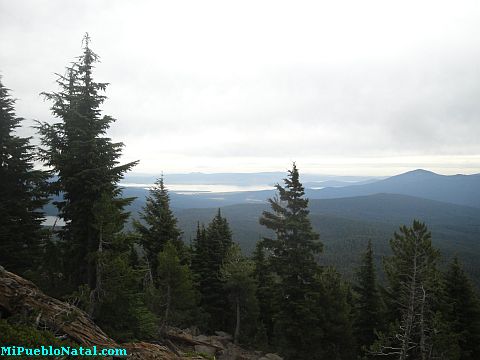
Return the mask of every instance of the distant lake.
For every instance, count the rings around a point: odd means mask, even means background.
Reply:
[[[211,184],[166,184],[167,189],[172,192],[183,194],[208,193],[238,192],[249,191],[271,190],[275,188],[270,185],[249,185],[243,186],[239,185]],[[121,183],[120,186],[123,187],[133,187],[149,189],[155,184],[135,183]]]

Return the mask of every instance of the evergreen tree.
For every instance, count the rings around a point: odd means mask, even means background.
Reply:
[[[182,265],[179,257],[177,247],[170,241],[165,244],[163,249],[158,255],[157,281],[158,287],[155,298],[155,307],[157,311],[161,316],[163,326],[169,325],[184,326],[188,326],[190,321],[194,320],[196,313],[196,293],[194,289],[192,275],[187,265]]]
[[[358,345],[363,348],[369,348],[376,339],[375,331],[383,330],[382,321],[383,315],[381,299],[377,286],[373,254],[372,244],[369,240],[366,251],[363,256],[361,265],[357,273],[357,283],[354,287],[355,295],[355,332]]]
[[[275,313],[274,304],[274,300],[277,295],[275,292],[278,290],[268,257],[265,250],[263,240],[259,240],[256,245],[253,255],[253,260],[255,265],[254,274],[257,284],[256,296],[258,301],[259,311],[259,333],[258,331],[259,343],[256,345],[263,347],[267,350],[273,337],[273,314]]]
[[[480,353],[480,300],[470,280],[460,265],[458,258],[454,258],[445,275],[445,286],[446,298],[449,308],[447,319],[452,326],[453,331],[457,336],[460,349],[460,360],[472,360],[477,358]]]
[[[256,325],[256,314],[258,310],[257,303],[255,296],[256,288],[256,284],[253,276],[254,268],[254,263],[242,255],[240,247],[236,244],[233,244],[228,251],[224,262],[220,270],[221,279],[223,280],[225,290],[228,294],[234,309],[235,326],[234,331],[234,343],[238,345],[240,338],[240,333],[243,328],[241,325],[242,321],[250,318],[250,329]],[[243,334],[247,332],[242,330]]]
[[[264,238],[264,246],[271,254],[269,259],[273,271],[278,278],[278,296],[275,303],[276,311],[274,318],[275,336],[279,349],[288,359],[309,357],[318,348],[317,313],[316,315],[318,295],[317,279],[320,269],[315,260],[315,255],[322,251],[322,244],[318,241],[319,235],[313,231],[308,215],[308,199],[304,198],[304,189],[299,180],[299,174],[295,162],[285,181],[285,187],[276,185],[279,196],[269,200],[273,212],[265,211],[260,219],[261,224],[274,231],[276,235],[276,239]]]
[[[226,218],[222,217],[220,208],[216,215],[209,224],[206,229],[206,234],[207,242],[211,249],[215,249],[214,253],[217,255],[216,263],[221,265],[226,255],[233,243],[232,238],[232,234],[228,223]]]
[[[437,338],[444,334],[440,330],[445,331],[445,327],[442,323],[440,314],[437,314],[437,291],[440,287],[437,265],[440,254],[431,244],[431,234],[423,223],[415,220],[411,227],[402,226],[399,233],[394,233],[394,237],[390,242],[393,254],[391,257],[385,259],[384,264],[389,286],[387,290],[389,308],[395,321],[391,324],[389,333],[381,337],[373,346],[373,353],[384,356],[390,355],[401,360],[410,358],[421,359],[431,359],[435,356],[440,358],[451,359],[450,355],[444,353],[444,349],[435,348]]]
[[[206,231],[204,224],[200,225],[197,221],[197,228],[196,235],[192,242],[191,247],[191,254],[192,252],[191,261],[191,267],[196,283],[200,282],[203,274],[207,272],[207,265],[205,261],[205,257],[207,252],[207,248]]]
[[[142,282],[145,273],[143,269],[136,269],[131,261],[134,242],[134,236],[122,233],[124,218],[119,212],[114,200],[107,194],[103,194],[94,205],[94,228],[98,231],[99,237],[98,248],[95,254],[96,266],[96,288],[90,289],[88,285],[80,286],[80,293],[83,293],[83,306],[97,322],[115,338],[119,340],[125,341],[137,338],[152,338],[157,332],[157,318],[147,307],[145,294],[142,287]]]
[[[176,246],[179,256],[183,257],[184,253],[184,245],[181,239],[181,232],[178,228],[176,219],[170,207],[170,201],[168,192],[164,184],[163,176],[155,182],[155,186],[149,191],[149,195],[146,200],[146,204],[140,217],[144,222],[135,221],[134,226],[140,237],[140,242],[144,250],[155,285],[158,278],[157,273],[159,264],[158,261],[158,254],[163,250],[166,243],[170,242]]]
[[[117,240],[121,245],[115,244],[103,254],[102,259],[104,263],[102,271],[102,292],[95,309],[95,320],[102,329],[119,341],[130,341],[136,339],[152,339],[157,335],[158,325],[157,317],[148,309],[145,294],[142,288],[143,272],[136,271],[130,262],[130,250],[134,242],[126,242],[125,236],[120,234]]]
[[[115,143],[105,135],[114,119],[107,115],[102,116],[100,107],[106,98],[102,93],[106,90],[107,84],[94,81],[92,73],[98,57],[90,48],[88,35],[85,35],[83,46],[83,54],[67,69],[66,76],[58,75],[57,83],[60,88],[59,92],[44,93],[45,98],[53,102],[52,113],[62,121],[52,124],[40,123],[38,127],[45,147],[42,156],[47,166],[51,168],[58,178],[53,185],[53,191],[64,196],[62,200],[56,203],[61,217],[65,220],[66,224],[60,236],[65,244],[65,256],[69,259],[66,270],[68,282],[73,289],[82,284],[88,284],[90,289],[95,289],[97,277],[96,253],[99,245],[99,231],[94,225],[94,205],[103,194],[107,194],[113,201],[118,212],[126,219],[123,207],[132,200],[120,198],[121,190],[117,185],[123,174],[134,166],[136,162],[120,165],[118,160],[121,155],[122,143]]]
[[[23,138],[15,134],[15,130],[19,127],[23,119],[16,116],[14,107],[15,101],[10,95],[8,89],[4,87],[0,78],[0,215],[0,264],[10,271],[24,275],[27,270],[35,270],[40,261],[43,243],[47,239],[41,225],[44,216],[41,208],[46,202],[46,173],[39,170],[34,170],[34,146],[30,144],[30,138]]]
[[[209,331],[228,328],[228,320],[226,315],[229,307],[224,286],[220,277],[220,271],[229,248],[232,244],[232,235],[227,220],[223,218],[219,209],[216,215],[208,225],[206,229],[202,227],[198,226],[197,231],[197,236],[194,240],[194,246],[192,264],[201,297],[200,305],[209,318],[206,327]]]
[[[355,343],[353,334],[352,313],[351,305],[349,301],[351,292],[349,285],[344,281],[339,273],[331,267],[327,267],[319,274],[316,282],[317,286],[314,293],[316,299],[313,307],[313,311],[316,321],[313,325],[311,332],[312,336],[314,356],[301,357],[303,358],[322,359],[356,359],[356,354]]]

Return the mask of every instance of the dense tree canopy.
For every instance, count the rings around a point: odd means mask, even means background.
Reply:
[[[372,243],[369,240],[367,248],[362,258],[362,262],[357,273],[357,281],[354,287],[355,295],[355,330],[357,341],[362,347],[367,348],[376,340],[376,332],[383,330],[383,320],[384,316],[381,297],[377,286],[376,273],[374,264]]]
[[[0,263],[11,271],[23,274],[28,270],[33,270],[40,265],[42,247],[45,240],[45,234],[41,228],[43,217],[42,206],[47,202],[46,185],[47,173],[34,169],[35,147],[30,144],[30,138],[22,138],[16,134],[16,129],[20,127],[23,118],[17,117],[15,113],[15,101],[11,96],[8,89],[3,85],[0,78],[0,225]]]
[[[232,235],[227,220],[222,216],[220,208],[215,216],[206,228],[198,226],[196,239],[194,239],[194,243],[192,263],[193,270],[198,282],[198,288],[201,295],[200,305],[209,318],[204,325],[207,330],[225,329],[228,328],[228,313],[229,306],[225,289],[220,274],[221,269],[227,254],[232,244]]]
[[[460,350],[460,360],[472,360],[478,357],[480,353],[480,299],[471,282],[462,268],[458,258],[454,258],[447,270],[445,274],[445,288],[446,300],[449,306],[446,317],[450,324],[453,332],[458,338]]]

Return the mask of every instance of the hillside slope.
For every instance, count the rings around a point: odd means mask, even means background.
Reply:
[[[336,198],[369,195],[380,193],[400,194],[414,196],[461,205],[472,206],[480,208],[480,174],[470,175],[456,175],[446,176],[423,170],[416,170],[371,183],[342,187],[330,187],[318,190],[310,190],[307,195],[311,198]]]
[[[480,280],[480,265],[477,260],[480,255],[480,209],[402,195],[385,194],[336,199],[310,200],[311,220],[315,230],[319,232],[322,241],[325,245],[325,249],[319,260],[323,263],[335,265],[346,275],[351,275],[360,254],[364,249],[369,238],[373,241],[377,257],[377,263],[380,264],[380,257],[389,253],[389,240],[401,224],[410,225],[414,218],[424,221],[432,232],[434,245],[440,249],[447,259],[457,253],[465,263],[466,270],[473,276]],[[259,238],[271,235],[267,229],[259,225],[258,220],[262,212],[268,209],[267,204],[241,204],[222,207],[222,214],[229,220],[235,240],[239,242],[246,252],[251,252]],[[184,209],[176,212],[187,243],[194,237],[197,221],[205,223],[209,222],[216,212],[216,207],[207,209]]]

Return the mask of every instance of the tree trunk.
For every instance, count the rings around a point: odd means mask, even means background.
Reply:
[[[96,288],[96,262],[93,256],[90,255],[97,250],[96,247],[93,231],[93,229],[89,226],[87,233],[87,248],[86,255],[87,259],[85,259],[87,266],[87,277],[86,281],[91,290]]]
[[[409,286],[409,302],[406,315],[405,313],[404,332],[402,336],[402,346],[400,356],[400,360],[404,360],[407,359],[409,350],[410,349],[411,333],[414,322],[415,312],[416,295],[417,281],[417,271],[418,243],[416,240],[415,244],[415,248],[413,260],[412,278],[411,278]]]
[[[426,360],[427,358],[426,339],[425,318],[424,314],[425,310],[426,292],[424,287],[422,285],[421,289],[422,293],[421,303],[420,314],[420,348],[421,352],[422,360]]]
[[[167,284],[167,296],[166,307],[164,317],[164,325],[166,326],[168,323],[168,319],[170,311],[171,303],[171,288],[170,284]]]
[[[102,295],[103,290],[102,287],[102,264],[103,242],[103,228],[104,227],[100,226],[99,237],[99,242],[97,251],[96,262],[96,271],[95,273],[96,277],[95,288],[91,291],[90,296],[90,304],[89,315],[93,318],[98,304]]]
[[[234,334],[234,344],[237,345],[238,345],[240,333],[240,301],[239,296],[236,296],[236,324]]]

